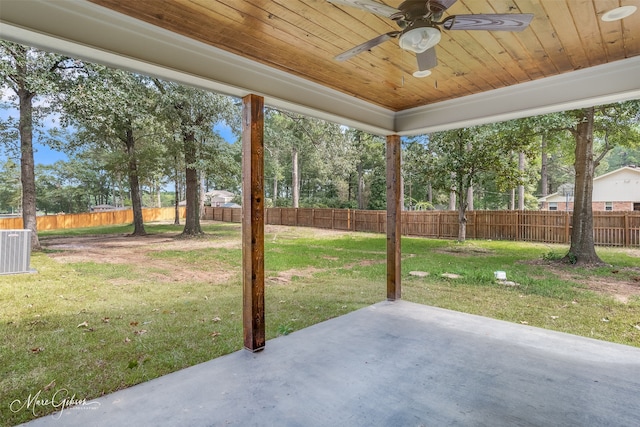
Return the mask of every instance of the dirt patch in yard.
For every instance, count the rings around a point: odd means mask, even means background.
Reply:
[[[628,303],[631,298],[636,297],[640,298],[640,272],[633,269],[628,269],[632,274],[630,280],[621,279],[617,280],[610,278],[592,276],[588,278],[576,278],[569,272],[561,269],[557,269],[556,273],[559,277],[574,281],[585,286],[592,291],[597,293],[611,296],[617,301],[624,303]],[[617,270],[619,275],[620,270]]]
[[[561,279],[581,285],[596,293],[613,297],[617,302],[628,303],[631,298],[640,298],[640,268],[634,268],[630,267],[611,270],[613,274],[619,275],[619,277],[610,277],[592,276],[586,277],[579,275],[572,271],[573,267],[560,265],[552,262],[541,260],[525,262],[527,263],[541,266]]]
[[[146,236],[108,235],[56,237],[44,237],[40,239],[44,250],[51,251],[47,256],[61,263],[78,263],[87,262],[130,265],[134,268],[144,268],[150,278],[156,281],[165,282],[196,282],[205,281],[211,283],[224,283],[238,273],[229,270],[228,266],[215,260],[210,260],[196,267],[191,264],[174,259],[153,257],[153,252],[169,250],[181,251],[210,248],[241,248],[241,242],[234,240],[222,239],[214,235],[188,239],[180,238],[176,235],[170,234],[151,234]],[[127,279],[114,279],[114,285],[127,285]]]

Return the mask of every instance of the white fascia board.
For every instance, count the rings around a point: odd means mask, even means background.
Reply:
[[[395,128],[400,135],[415,135],[533,116],[640,98],[640,56],[631,58],[520,84],[399,112],[396,116]]]
[[[241,98],[251,93],[263,96],[267,105],[361,129],[374,134],[388,135],[394,133],[394,112],[318,84],[143,22],[82,0],[51,1],[41,0],[22,0],[18,1],[3,1],[0,10],[0,38],[106,65],[178,82]]]

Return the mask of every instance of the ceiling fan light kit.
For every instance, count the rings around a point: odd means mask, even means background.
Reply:
[[[441,39],[441,32],[433,26],[425,25],[419,26],[417,25],[413,28],[409,28],[403,32],[399,40],[399,44],[402,49],[411,51],[417,53],[421,53],[438,44]]]
[[[413,76],[417,78],[422,78],[430,76],[432,74],[431,70],[418,70],[413,73]]]
[[[637,8],[638,7],[630,5],[631,6],[624,6],[613,9],[608,11],[602,15],[601,20],[606,22],[610,22],[620,20],[625,18],[631,15],[636,12]]]

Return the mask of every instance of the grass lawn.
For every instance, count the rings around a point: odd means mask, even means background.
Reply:
[[[195,239],[175,239],[181,228],[170,225],[146,224],[150,236],[138,238],[125,237],[132,227],[108,227],[40,233],[45,251],[32,254],[32,266],[38,274],[0,276],[0,335],[0,425],[13,425],[53,411],[52,405],[35,405],[27,409],[11,403],[40,393],[39,399],[63,398],[90,399],[235,351],[242,347],[242,310],[240,225],[210,222],[204,226],[207,236]],[[411,301],[640,347],[640,249],[598,249],[599,255],[614,267],[587,270],[553,265],[541,260],[567,249],[557,246],[509,242],[475,241],[464,243],[403,237],[403,298]],[[266,234],[266,322],[268,340],[386,299],[386,238],[382,235],[268,226]],[[496,283],[493,272],[502,269],[516,286]],[[417,270],[430,273],[425,277],[413,277],[408,272]],[[462,276],[455,279],[441,277],[444,272]]]

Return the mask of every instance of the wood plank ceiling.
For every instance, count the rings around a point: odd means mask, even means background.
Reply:
[[[320,0],[89,0],[97,4],[174,32],[287,72],[389,109],[398,111],[521,83],[640,55],[640,11],[621,21],[605,22],[600,19],[604,12],[623,5],[640,5],[640,0],[458,0],[443,16],[473,13],[533,13],[535,17],[529,27],[521,33],[477,31],[445,31],[437,49],[439,63],[431,76],[424,78],[412,77],[416,67],[415,55],[399,48],[396,38],[344,62],[334,61],[334,56],[373,37],[399,29],[393,21],[355,8],[337,5]],[[386,0],[380,2],[397,8],[402,0]]]

